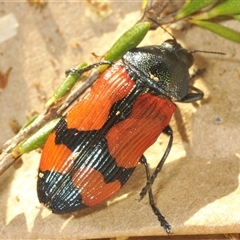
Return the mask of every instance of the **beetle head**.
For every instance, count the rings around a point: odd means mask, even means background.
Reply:
[[[149,87],[154,89],[156,93],[179,101],[187,95],[189,88],[189,69],[192,65],[194,61],[193,55],[179,44],[177,43],[175,39],[171,39],[164,42],[160,45],[156,45],[137,48],[135,48],[127,52],[123,57],[123,61],[129,68],[133,75],[137,77],[136,81],[145,81],[147,85],[151,85]]]

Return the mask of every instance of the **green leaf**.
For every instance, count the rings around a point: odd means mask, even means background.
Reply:
[[[49,122],[38,131],[31,136],[18,147],[18,151],[22,154],[27,153],[38,148],[43,146],[50,133],[52,132],[52,130],[56,125],[60,119],[60,118],[56,119],[55,119]]]
[[[45,105],[47,107],[48,107],[54,102],[59,99],[67,93],[74,85],[78,80],[80,78],[80,74],[71,74],[67,76],[63,82],[55,92],[51,98],[49,99]],[[87,66],[87,63],[84,62],[75,67],[74,69],[78,70],[84,67],[85,66]]]
[[[27,127],[32,123],[33,123],[38,116],[39,115],[35,115],[31,117],[21,128],[22,129],[26,128]]]
[[[240,43],[240,32],[238,32],[234,30],[216,23],[205,21],[198,20],[194,19],[192,19],[188,21],[201,27],[209,30],[223,37],[232,41]]]
[[[187,4],[184,5],[183,9],[179,10],[181,11],[177,13],[174,18],[176,19],[174,20],[178,20],[187,16],[191,15],[191,14],[196,12],[209,5],[216,1],[217,0],[192,0],[189,4],[185,5]]]
[[[228,16],[240,14],[240,1],[238,0],[225,0],[220,3],[212,9],[206,12],[201,13],[194,17],[194,18],[199,20],[208,19],[220,16]]]
[[[240,21],[240,14],[236,15],[234,15],[233,18],[239,21]]]
[[[143,22],[135,25],[124,33],[114,44],[106,54],[104,57],[104,60],[111,61],[116,61],[120,59],[126,52],[135,47],[140,43],[147,33],[150,27],[150,23],[148,22]]]

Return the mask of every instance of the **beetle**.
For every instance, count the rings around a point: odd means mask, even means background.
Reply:
[[[173,132],[169,125],[170,120],[176,108],[174,101],[186,103],[203,99],[203,92],[190,84],[189,69],[194,61],[192,53],[185,49],[174,39],[170,39],[161,44],[130,49],[120,61],[114,62],[103,61],[78,70],[71,70],[68,74],[82,73],[100,65],[111,65],[98,78],[89,91],[85,92],[80,100],[58,123],[46,141],[40,161],[37,185],[37,190],[39,201],[56,214],[64,214],[74,212],[97,204],[104,201],[120,190],[129,178],[137,165],[141,163],[145,166],[147,182],[140,194],[140,199],[148,194],[150,204],[161,225],[170,234],[170,225],[155,205],[151,188],[155,178],[160,171],[170,151],[173,140]],[[170,137],[167,147],[153,174],[150,175],[147,161],[143,154],[157,139],[162,132]]]

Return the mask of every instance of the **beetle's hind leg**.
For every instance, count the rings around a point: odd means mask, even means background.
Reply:
[[[163,134],[164,133],[169,136],[169,141],[166,149],[154,172],[151,177],[148,178],[145,186],[140,193],[140,200],[145,196],[151,187],[158,174],[161,170],[168,156],[172,146],[173,140],[173,132],[170,126],[168,126],[163,130]]]
[[[164,217],[156,206],[154,200],[152,190],[150,185],[150,187],[148,191],[149,199],[149,203],[152,208],[153,212],[157,217],[159,222],[166,232],[166,233],[170,234],[171,226],[166,220],[165,217]],[[148,183],[149,182],[151,177],[150,178],[150,173],[147,161],[145,157],[146,156],[142,156],[140,160],[140,162],[144,165],[146,173],[147,179]]]

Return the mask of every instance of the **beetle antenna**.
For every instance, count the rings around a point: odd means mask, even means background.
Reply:
[[[176,38],[166,29],[160,25],[158,21],[152,18],[148,17],[149,21],[153,22],[154,23],[161,28],[166,32],[173,38],[175,42],[177,42]],[[215,54],[226,55],[226,53],[220,52],[211,51],[197,50],[191,50],[193,51],[189,51],[189,53],[194,53],[199,52],[206,53]],[[166,7],[165,5],[164,7]]]
[[[189,53],[194,53],[199,52],[206,53],[215,54],[226,55],[226,53],[220,52],[211,51],[197,50],[191,50],[193,51],[189,51]]]
[[[174,39],[175,42],[176,40],[176,38],[168,31],[166,30],[168,29],[166,29],[159,24],[155,19],[149,18],[148,19],[157,25],[161,28],[167,33]]]

